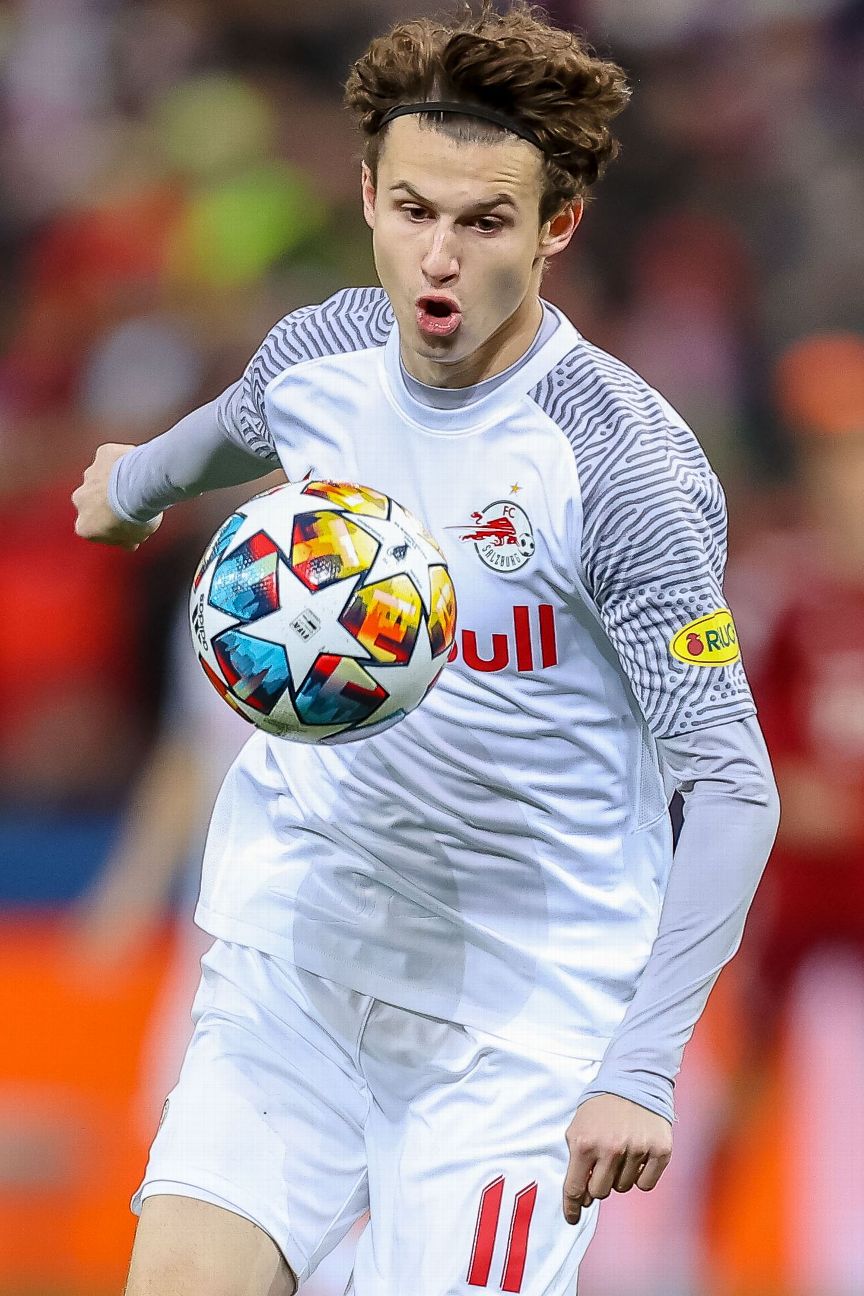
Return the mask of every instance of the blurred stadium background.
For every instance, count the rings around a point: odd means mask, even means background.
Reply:
[[[197,837],[219,772],[242,736],[191,676],[176,609],[204,538],[234,502],[227,493],[179,510],[134,558],[74,540],[69,496],[98,442],[145,440],[234,380],[274,319],[343,285],[375,281],[358,199],[357,145],[339,107],[340,79],[370,36],[390,21],[428,10],[426,0],[24,0],[0,5],[0,266],[5,284],[0,305],[0,608],[0,1293],[5,1296],[107,1296],[120,1291],[134,1223],[126,1208],[182,1044],[200,942],[189,924]],[[658,1191],[608,1202],[579,1290],[586,1296],[858,1296],[864,1288],[864,282],[862,111],[864,104],[864,6],[860,0],[552,0],[547,7],[629,68],[636,96],[620,127],[625,151],[598,192],[571,252],[551,271],[545,288],[589,338],[621,356],[662,389],[692,423],[727,487],[731,524],[729,593],[784,797],[784,828],[738,959],[719,985],[681,1075],[676,1158]],[[336,1294],[340,1260],[314,1291]]]

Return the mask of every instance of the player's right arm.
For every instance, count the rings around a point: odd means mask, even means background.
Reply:
[[[244,406],[244,379],[215,400],[189,414],[162,435],[138,447],[118,444],[101,445],[72,499],[78,511],[76,533],[88,540],[135,550],[159,526],[164,508],[207,491],[251,481],[272,471],[278,461],[267,437],[243,435],[248,417],[248,396]]]
[[[208,491],[256,480],[280,465],[265,415],[264,400],[267,383],[305,354],[295,339],[297,325],[317,308],[305,306],[280,320],[264,339],[240,379],[217,398],[189,414],[163,434],[137,447],[113,444],[101,446],[72,499],[78,510],[76,533],[89,540],[134,549],[158,527],[164,508]]]
[[[130,550],[134,550],[158,528],[162,519],[161,511],[147,521],[137,522],[119,517],[110,504],[108,487],[111,473],[118,460],[134,448],[129,444],[107,443],[98,447],[93,460],[84,473],[82,482],[71,497],[77,512],[75,533],[85,539]]]
[[[75,530],[85,539],[134,549],[157,528],[164,508],[207,491],[257,480],[281,465],[269,424],[264,402],[269,384],[294,365],[306,360],[384,344],[393,324],[389,301],[381,288],[353,288],[339,291],[320,306],[303,306],[281,319],[270,331],[248,365],[241,379],[214,401],[191,413],[162,435],[140,446],[107,445],[100,447],[73,499],[80,513]],[[296,482],[312,467],[299,452],[285,470]],[[283,453],[291,448],[279,442]]]

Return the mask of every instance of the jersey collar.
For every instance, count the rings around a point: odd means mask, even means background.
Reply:
[[[471,393],[479,389],[465,388],[466,402],[456,409],[439,409],[418,401],[407,388],[402,374],[398,324],[394,324],[383,350],[382,381],[386,394],[399,413],[410,422],[429,432],[440,434],[456,434],[479,430],[501,419],[504,412],[511,409],[581,341],[581,336],[567,318],[555,307],[544,301],[544,308],[556,316],[558,325],[551,337],[523,363],[516,361],[507,379],[485,394],[472,399]]]

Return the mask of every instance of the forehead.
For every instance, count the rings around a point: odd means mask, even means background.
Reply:
[[[438,204],[460,206],[480,202],[498,193],[508,193],[519,206],[536,207],[542,183],[542,160],[537,150],[525,141],[508,135],[490,141],[468,142],[457,140],[437,129],[421,126],[415,117],[405,116],[394,120],[388,127],[378,161],[378,189],[383,190],[400,181],[407,181],[413,188]]]

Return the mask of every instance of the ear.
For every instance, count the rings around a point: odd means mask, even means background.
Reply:
[[[584,205],[582,199],[575,199],[569,203],[542,228],[538,253],[542,257],[550,257],[562,252],[568,245],[583,216]]]
[[[361,169],[361,188],[363,211],[364,217],[368,226],[374,230],[375,218],[376,188],[369,166],[364,162]]]

